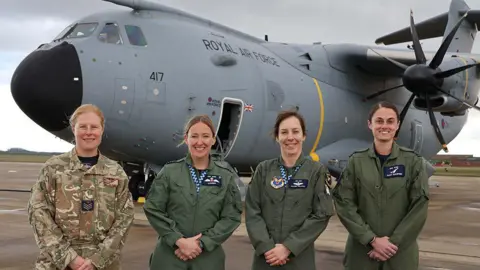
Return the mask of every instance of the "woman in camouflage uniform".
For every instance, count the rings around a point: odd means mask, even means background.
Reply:
[[[40,253],[35,263],[35,270],[54,270],[58,269],[87,270],[99,269],[116,270],[121,269],[120,262],[120,254],[134,217],[134,206],[128,187],[128,178],[120,165],[101,154],[98,149],[101,142],[104,126],[104,117],[102,113],[96,106],[88,104],[79,107],[71,117],[70,122],[75,139],[75,147],[69,152],[50,158],[41,169],[39,177],[32,189],[31,197],[28,203],[28,215]]]

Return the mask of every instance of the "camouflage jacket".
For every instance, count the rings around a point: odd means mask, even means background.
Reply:
[[[128,178],[121,166],[117,163],[100,154],[97,164],[89,168],[81,163],[74,148],[72,151],[50,158],[42,167],[38,179],[33,187],[28,206],[29,221],[33,229],[36,242],[41,251],[36,263],[36,269],[66,269],[68,265],[77,255],[85,258],[89,258],[97,269],[120,269],[120,251],[123,246],[134,218],[134,207],[131,195],[128,189]]]

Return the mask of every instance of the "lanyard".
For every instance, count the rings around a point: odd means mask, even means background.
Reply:
[[[189,168],[191,176],[195,184],[196,188],[197,196],[199,193],[201,184],[206,176],[207,172],[207,170],[202,171],[201,175],[200,173],[200,178],[197,177],[195,170],[190,164],[187,164]]]
[[[288,178],[287,175],[286,170],[284,166],[282,165],[280,165],[280,167],[281,175],[285,182],[285,186],[287,186],[289,181],[290,181],[294,174],[296,174],[298,170],[299,170],[302,165],[296,166],[292,174],[288,175]]]

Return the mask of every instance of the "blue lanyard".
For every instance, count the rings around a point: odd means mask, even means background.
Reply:
[[[287,175],[285,167],[282,165],[280,165],[280,167],[281,175],[285,182],[285,186],[289,185],[288,184],[288,183],[294,174],[299,170],[302,165],[296,166],[294,172],[287,177]]]
[[[205,170],[200,174],[200,178],[197,178],[197,176],[194,168],[189,164],[187,164],[189,168],[191,176],[195,184],[196,188],[197,196],[199,193],[201,184],[206,176],[207,172],[207,170]]]

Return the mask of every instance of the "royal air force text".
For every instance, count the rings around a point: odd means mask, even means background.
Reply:
[[[264,63],[270,64],[279,67],[279,64],[278,64],[276,59],[272,57],[253,51],[251,53],[248,49],[242,48],[235,49],[229,44],[224,42],[202,39],[204,45],[207,50],[217,51],[221,51],[243,56],[246,57],[260,61]]]

